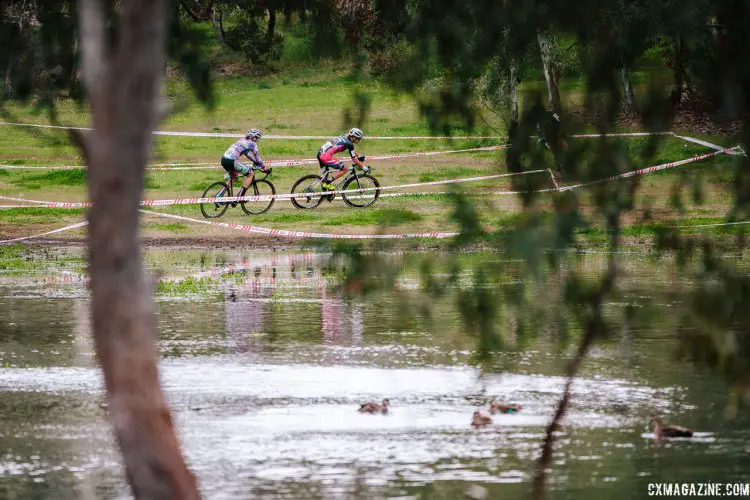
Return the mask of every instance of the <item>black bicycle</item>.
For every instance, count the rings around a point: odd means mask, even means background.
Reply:
[[[221,201],[200,204],[200,209],[204,217],[209,218],[217,218],[223,215],[230,206],[235,207],[238,203],[246,214],[251,215],[259,215],[269,210],[274,203],[275,197],[268,200],[231,202],[219,202]],[[202,198],[213,198],[232,197],[234,196],[232,187],[235,180],[240,178],[240,175],[233,171],[228,182],[220,181],[215,182],[208,186],[203,193]],[[272,173],[270,168],[262,178],[258,178],[258,173],[263,171],[256,171],[253,181],[246,191],[245,196],[267,196],[276,194],[275,186],[266,178]]]
[[[365,167],[361,172],[357,172],[355,164],[335,187],[335,191],[347,191],[341,194],[345,203],[353,207],[362,208],[370,206],[376,202],[380,194],[380,185],[377,179],[370,174],[370,167]],[[323,175],[311,174],[302,177],[296,181],[291,190],[291,194],[307,194],[307,196],[295,197],[291,199],[294,206],[301,209],[314,209],[325,199],[332,201],[336,195],[327,193],[322,184],[326,175],[336,170],[326,166],[323,170]],[[360,161],[364,161],[364,157],[360,157]]]

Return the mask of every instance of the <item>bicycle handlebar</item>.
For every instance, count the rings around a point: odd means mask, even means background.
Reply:
[[[264,174],[266,174],[260,179],[265,179],[271,175],[273,169],[269,167],[266,171],[261,170],[257,170],[257,172]],[[258,175],[259,174],[256,174],[256,179]]]

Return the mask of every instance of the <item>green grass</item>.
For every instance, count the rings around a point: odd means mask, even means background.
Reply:
[[[85,213],[85,209],[54,209],[38,207],[31,207],[27,208],[22,208],[6,209],[0,210],[0,223],[8,224],[14,226],[21,227],[36,224],[53,224],[68,223],[74,220],[80,220],[81,216]]]
[[[397,209],[372,209],[363,211],[354,211],[330,218],[322,223],[326,226],[347,226],[345,225],[360,226],[377,225],[390,226],[404,224],[411,222],[417,222],[423,220],[422,216],[409,210]]]
[[[367,135],[431,135],[411,96],[399,94],[375,81],[355,83],[348,77],[349,63],[324,60],[309,64],[309,34],[292,30],[287,36],[280,73],[222,78],[216,82],[217,107],[210,112],[194,100],[184,81],[171,79],[166,86],[171,99],[187,104],[184,110],[168,119],[161,129],[241,133],[253,126],[270,133],[337,136],[351,125],[343,122],[344,108],[350,107],[356,87],[372,97],[372,108],[363,127]],[[377,231],[378,226],[405,226],[410,231],[454,230],[456,226],[450,219],[451,195],[431,195],[380,199],[372,209],[351,209],[339,201],[308,211],[297,210],[286,200],[278,200],[268,213],[250,218],[238,208],[228,210],[220,221],[259,224],[271,227],[327,232]],[[657,219],[693,218],[718,219],[727,210],[727,182],[732,178],[736,158],[721,155],[711,160],[643,177],[636,206],[651,203],[658,213]],[[505,152],[484,152],[371,163],[382,186],[503,173]],[[38,165],[81,165],[80,155],[65,131],[4,127],[0,139],[0,163]],[[35,197],[59,201],[86,200],[85,169],[59,171],[0,169],[0,195],[20,196],[19,190],[44,190]],[[224,171],[218,169],[148,172],[144,197],[154,199],[199,196],[210,183],[221,179]],[[215,162],[231,142],[228,138],[156,136],[153,162]],[[654,157],[644,159],[648,144],[646,139],[613,139],[611,144],[623,151],[627,161],[622,165],[610,165],[612,173],[682,159],[708,151],[704,148],[667,137],[658,143]],[[359,149],[366,156],[445,149],[461,149],[497,143],[491,141],[365,140]],[[79,220],[84,211],[33,209],[0,211],[0,225],[24,235],[39,230],[29,226]],[[513,225],[521,208],[517,196],[475,198],[482,223],[493,227]],[[261,155],[268,160],[314,157],[322,140],[261,140]],[[671,188],[682,181],[696,182],[707,188],[706,202],[699,206],[685,195],[686,212],[679,214],[666,204]],[[150,221],[144,224],[144,233],[164,231],[187,236],[240,233],[190,224],[157,223]],[[315,166],[276,168],[272,177],[278,193],[288,193],[297,177],[318,171]],[[580,177],[590,179],[588,172],[600,143],[594,139],[569,140],[572,150],[580,150],[585,162]],[[64,100],[58,103],[59,121],[84,126],[88,124],[86,110]],[[510,179],[504,179],[462,184],[465,192],[511,189]],[[569,108],[574,108],[582,94],[580,81],[564,76],[564,97]],[[8,110],[21,121],[43,123],[47,121],[30,106],[8,105]],[[154,210],[202,219],[198,207],[185,205]],[[552,196],[539,196],[541,210],[552,211]],[[584,212],[591,206],[592,195],[583,192],[580,197]],[[728,137],[701,137],[718,144],[734,145]],[[592,230],[581,238],[606,239],[606,234]],[[504,127],[495,116],[484,116],[502,131]],[[41,138],[46,148],[37,147]]]
[[[287,213],[272,213],[273,209],[272,207],[271,212],[252,218],[254,222],[273,223],[291,223],[289,224],[315,221],[320,218],[320,215],[310,211],[295,210],[295,211]]]
[[[46,271],[51,272],[59,272],[61,268],[74,272],[79,272],[85,270],[86,264],[82,258],[72,255],[57,255],[45,249],[34,248],[21,243],[7,245],[0,245],[0,268],[4,275],[22,276]]]
[[[177,233],[183,233],[189,230],[187,225],[179,223],[146,223],[143,227],[150,229],[159,230]]]
[[[421,174],[419,178],[419,182],[431,182],[441,180],[487,175],[492,175],[494,172],[488,172],[487,169],[468,168],[464,167],[459,167],[457,168],[451,168],[428,172]]]
[[[166,295],[204,294],[208,291],[215,290],[216,280],[212,278],[199,278],[189,277],[178,281],[159,281],[155,286],[155,293]]]
[[[0,245],[0,260],[17,259],[24,255],[27,248],[25,244],[19,243],[14,244],[6,245]]]
[[[84,169],[71,169],[67,170],[53,170],[40,174],[31,175],[13,181],[17,186],[32,190],[40,189],[43,185],[52,186],[56,185],[65,186],[82,186],[86,184],[86,173]]]

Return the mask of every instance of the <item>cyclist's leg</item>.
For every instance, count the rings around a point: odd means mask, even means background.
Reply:
[[[348,166],[342,161],[340,161],[329,165],[329,167],[335,170],[335,172],[331,173],[331,177],[332,181],[334,181],[346,174],[348,171]]]
[[[244,196],[247,189],[251,184],[253,180],[254,176],[252,167],[238,160],[235,160],[234,167],[235,172],[239,175],[242,175],[246,177],[243,181],[242,186],[237,196]]]
[[[324,177],[323,185],[324,189],[332,190],[333,188],[332,183],[346,172],[346,167],[344,163],[340,161],[339,162],[333,161],[329,163],[325,163],[321,162],[322,167],[328,171]]]

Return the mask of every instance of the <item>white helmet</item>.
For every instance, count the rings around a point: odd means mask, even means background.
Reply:
[[[252,138],[259,139],[262,137],[262,133],[260,130],[256,129],[251,129],[247,131],[246,136],[248,136]]]
[[[351,128],[348,134],[350,137],[354,137],[361,140],[362,139],[364,135],[361,129],[354,127],[356,128]]]

